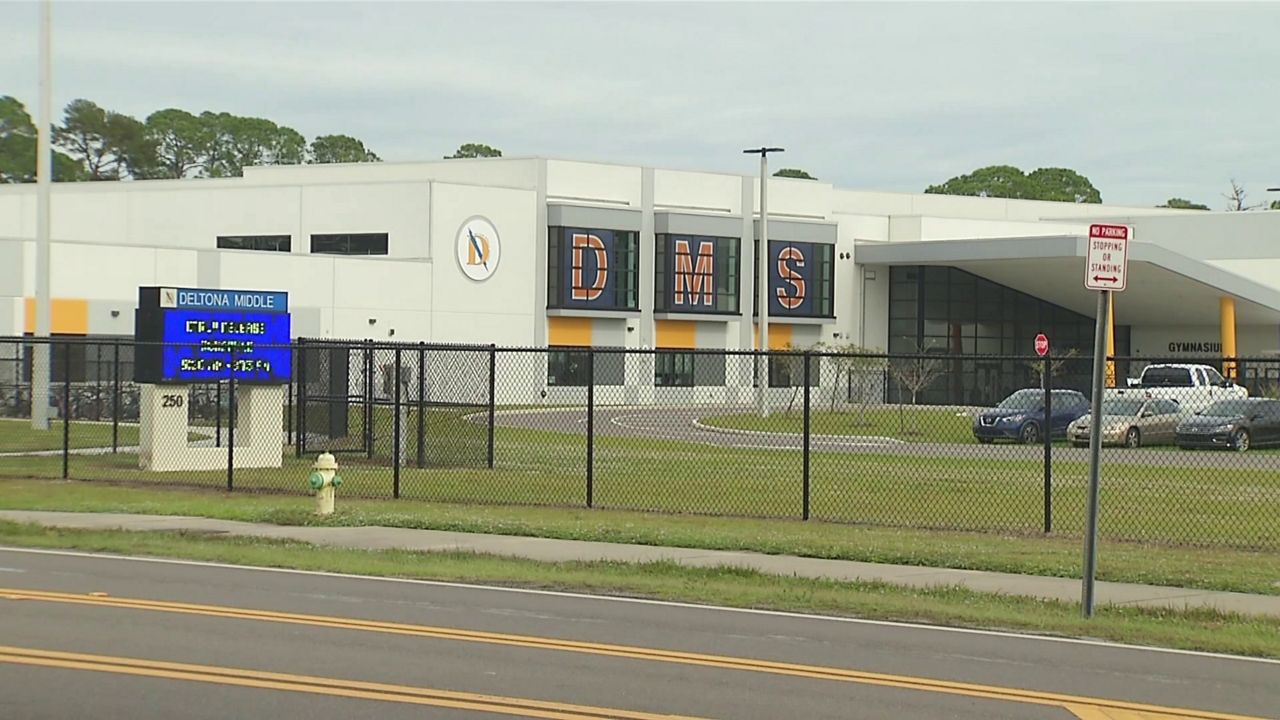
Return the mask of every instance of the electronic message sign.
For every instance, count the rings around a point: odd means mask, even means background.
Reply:
[[[138,342],[135,354],[135,382],[148,384],[184,384],[232,379],[243,383],[284,384],[291,379],[290,322],[286,293],[226,290],[145,287],[139,289],[139,306],[136,312],[135,337]]]

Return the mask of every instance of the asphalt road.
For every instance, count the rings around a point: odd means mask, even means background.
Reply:
[[[603,436],[659,439],[700,443],[716,447],[754,449],[801,449],[802,437],[796,433],[742,431],[711,428],[697,422],[702,417],[756,412],[753,407],[600,407],[596,411],[593,431]],[[1044,445],[958,443],[908,442],[881,436],[859,436],[811,435],[812,451],[926,457],[1014,460],[1042,460]],[[1155,446],[1135,449],[1102,448],[1103,463],[1199,468],[1280,470],[1280,456],[1267,452],[1239,453],[1224,451],[1185,451],[1173,446]],[[584,408],[508,411],[496,413],[495,420],[499,426],[563,432],[586,433],[586,412]],[[1053,447],[1054,460],[1088,462],[1088,448]]]
[[[438,717],[653,718],[665,716],[744,719],[809,718],[1204,718],[1222,715],[1117,705],[1117,701],[1273,718],[1280,707],[1280,663],[986,633],[427,583],[392,581],[0,549],[0,717],[16,720],[43,718],[208,718],[251,717],[362,718]]]

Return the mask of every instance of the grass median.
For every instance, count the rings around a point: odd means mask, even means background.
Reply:
[[[597,562],[546,563],[472,554],[345,550],[288,541],[205,536],[168,532],[140,532],[51,529],[0,521],[0,545],[70,549],[379,576],[416,578],[618,595],[729,606],[998,629],[1105,639],[1127,643],[1280,658],[1280,619],[1250,618],[1204,610],[1178,611],[1102,606],[1091,621],[1081,620],[1077,604],[973,592],[956,588],[910,589],[883,583],[827,581],[779,577],[736,568],[688,568],[669,563],[634,564]]]
[[[621,511],[339,498],[337,514],[326,517],[315,516],[311,498],[191,489],[160,489],[94,482],[0,479],[0,508],[11,509],[185,515],[288,525],[383,526],[737,551],[1063,577],[1081,577],[1081,540],[1069,537],[914,530],[814,522],[657,514]],[[1154,545],[1105,541],[1099,546],[1099,580],[1280,595],[1280,558],[1275,553]]]

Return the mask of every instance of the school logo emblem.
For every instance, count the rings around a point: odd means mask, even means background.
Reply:
[[[493,275],[500,260],[501,254],[500,240],[497,231],[489,220],[481,216],[474,216],[463,223],[458,232],[455,245],[459,264],[465,275],[473,280],[484,281]]]

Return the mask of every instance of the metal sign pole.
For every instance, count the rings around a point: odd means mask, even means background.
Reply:
[[[1094,348],[1090,427],[1090,469],[1083,566],[1082,609],[1083,617],[1091,619],[1094,609],[1094,581],[1096,570],[1100,468],[1100,431],[1102,424],[1102,397],[1104,384],[1105,354],[1107,339],[1107,321],[1109,309],[1109,291],[1103,290],[1098,293]]]

